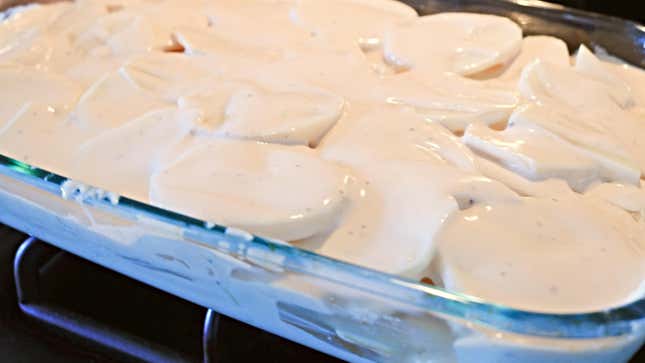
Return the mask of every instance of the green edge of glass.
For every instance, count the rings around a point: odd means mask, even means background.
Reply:
[[[622,307],[595,312],[576,314],[553,314],[524,311],[484,301],[475,297],[449,291],[398,276],[391,275],[330,258],[289,245],[256,236],[248,239],[226,233],[227,227],[210,223],[122,197],[116,206],[105,200],[79,201],[84,204],[147,217],[182,228],[190,234],[190,238],[215,249],[222,249],[212,242],[224,240],[235,243],[235,248],[227,252],[238,251],[240,247],[262,249],[270,256],[280,258],[281,268],[314,276],[355,289],[371,293],[435,314],[452,317],[503,331],[533,336],[574,339],[585,339],[611,337],[642,333],[645,326],[645,297]],[[62,199],[60,188],[67,178],[5,156],[0,155],[0,173],[13,177],[18,182],[26,183],[57,195]]]

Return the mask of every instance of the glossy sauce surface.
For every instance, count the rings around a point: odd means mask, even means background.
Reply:
[[[618,306],[642,297],[645,274],[645,199],[641,179],[645,166],[645,72],[635,67],[601,60],[583,46],[571,61],[565,45],[557,38],[537,36],[522,38],[521,28],[508,19],[482,14],[449,13],[420,17],[408,6],[389,0],[254,0],[181,1],[177,0],[80,1],[20,9],[0,24],[0,150],[2,154],[110,191],[198,218],[285,241],[342,260],[415,279],[431,276],[447,288],[518,308],[549,312],[584,312]]]

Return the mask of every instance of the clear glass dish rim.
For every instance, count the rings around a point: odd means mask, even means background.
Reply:
[[[571,314],[538,313],[509,307],[485,301],[476,297],[449,291],[406,278],[377,271],[317,254],[297,247],[255,236],[248,240],[226,234],[227,227],[210,223],[133,200],[121,197],[116,207],[106,200],[84,201],[80,203],[108,208],[132,211],[157,221],[200,231],[199,235],[207,239],[209,235],[215,238],[237,238],[237,243],[248,244],[264,248],[265,252],[279,258],[290,258],[308,262],[312,265],[348,276],[349,280],[331,279],[314,271],[290,269],[329,280],[359,290],[364,290],[414,306],[428,313],[440,314],[509,332],[531,336],[570,339],[606,338],[632,334],[645,328],[645,297],[626,305],[602,311]],[[0,154],[0,174],[6,175],[18,182],[24,182],[61,198],[61,186],[68,178]],[[497,6],[514,6],[583,17],[594,23],[604,23],[612,27],[635,30],[645,33],[645,26],[636,22],[536,0],[496,0]],[[380,289],[367,289],[355,283],[359,279],[377,285]],[[0,15],[13,6],[0,8]],[[205,241],[199,241],[211,248],[216,247]],[[39,3],[35,0],[26,3]],[[414,298],[412,302],[405,298]]]
[[[256,236],[247,239],[229,234],[226,226],[217,225],[130,199],[121,197],[116,206],[107,200],[79,200],[78,202],[93,207],[114,208],[135,213],[159,222],[166,223],[194,231],[204,239],[197,242],[217,250],[208,240],[221,240],[223,236],[227,238],[237,238],[236,242],[263,249],[275,261],[299,261],[298,265],[282,265],[289,270],[320,278],[406,304],[429,313],[444,315],[512,333],[540,337],[579,339],[614,337],[632,334],[645,327],[645,297],[626,305],[602,311],[568,314],[544,313],[521,310],[486,301],[473,296],[449,291],[406,278],[385,273],[331,258],[284,243]],[[17,182],[26,183],[48,193],[54,194],[63,201],[61,188],[68,178],[0,154],[0,172]],[[367,289],[364,284],[357,284],[358,280],[363,280],[372,287]],[[328,270],[331,274],[320,274]]]

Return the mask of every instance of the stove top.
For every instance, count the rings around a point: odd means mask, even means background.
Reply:
[[[254,361],[260,357],[266,362],[339,362],[339,360],[229,318],[138,282],[0,225],[0,352],[6,357],[1,361],[22,362],[74,363],[79,362],[224,362]]]
[[[255,361],[259,358],[264,362],[306,362],[319,363],[340,361],[334,358],[255,328],[173,296],[63,251],[46,243],[0,225],[0,350],[3,362],[39,363],[116,362],[196,362],[215,363]],[[631,362],[645,362],[645,349],[641,351]]]

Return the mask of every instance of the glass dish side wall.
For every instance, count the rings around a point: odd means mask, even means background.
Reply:
[[[644,335],[645,304],[643,300],[615,311],[576,315],[533,314],[482,303],[475,299],[332,260],[290,247],[191,219],[125,200],[114,205],[92,193],[79,193],[85,186],[65,184],[68,200],[61,198],[62,178],[6,158],[0,162],[0,220],[71,252],[179,296],[277,334],[350,361],[439,361],[443,362],[570,361],[625,362],[642,343]],[[440,2],[417,2],[423,12],[462,9],[476,11],[471,6],[489,4],[488,13],[495,6],[519,16],[533,8],[493,1]],[[557,18],[567,18],[561,11],[537,9]],[[633,63],[640,64],[635,58],[624,57]],[[591,39],[587,44],[605,44]],[[608,46],[610,52],[621,55]]]
[[[473,299],[329,259],[282,244],[255,238],[242,232],[208,224],[126,200],[116,202],[109,195],[13,160],[2,158],[0,165],[0,221],[52,243],[63,249],[188,300],[295,341],[352,362],[371,361],[395,362],[420,361],[459,362],[570,361],[626,362],[645,340],[642,302],[610,312],[576,315],[534,314],[482,303]]]
[[[322,351],[353,362],[370,361],[399,362],[416,361],[464,362],[567,361],[626,362],[642,343],[645,337],[643,301],[612,311],[591,314],[571,315],[534,314],[484,303],[474,299],[326,258],[279,243],[256,238],[243,232],[212,225],[124,199],[118,202],[110,195],[7,158],[0,158],[0,221],[50,242],[66,250],[146,283],[227,315]]]

